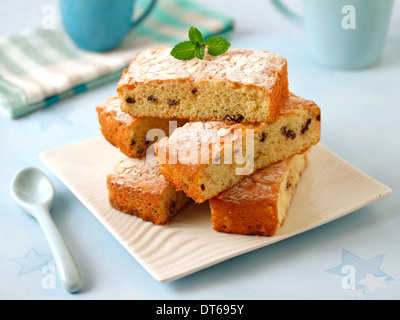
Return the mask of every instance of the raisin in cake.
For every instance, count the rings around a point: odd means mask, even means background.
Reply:
[[[287,60],[279,55],[264,51],[259,51],[251,49],[230,49],[224,54],[217,56],[213,56],[206,54],[203,60],[196,58],[186,61],[178,60],[170,55],[171,47],[158,47],[141,51],[133,58],[128,69],[125,69],[117,87],[117,91],[120,98],[122,110],[136,117],[156,117],[179,118],[202,120],[228,120],[236,122],[271,122],[275,119],[279,109],[286,101],[289,93],[288,88]]]
[[[306,166],[308,152],[303,154],[295,155],[287,160],[257,171],[250,176],[245,178],[233,187],[223,192],[209,201],[211,212],[211,218],[214,230],[221,232],[248,235],[272,236],[284,222],[286,215],[302,173]]]
[[[291,94],[275,122],[267,124],[228,124],[221,121],[199,122],[190,122],[175,130],[170,137],[165,137],[155,144],[156,152],[161,171],[166,178],[198,203],[204,202],[236,184],[242,179],[256,170],[287,159],[293,155],[301,153],[319,142],[321,129],[320,120],[320,109],[315,103]]]
[[[96,108],[98,115],[99,122],[101,127],[101,131],[106,140],[116,147],[120,149],[121,152],[130,157],[140,157],[145,155],[148,148],[152,143],[155,137],[146,137],[150,130],[155,129],[163,130],[159,133],[164,133],[168,137],[171,125],[171,131],[174,126],[181,126],[188,121],[187,120],[179,119],[175,120],[171,119],[151,118],[136,118],[126,113],[121,111],[119,97],[111,97],[101,102]],[[162,138],[162,136],[156,138]]]
[[[149,161],[144,158],[127,158],[122,161],[114,168],[114,172],[110,173],[107,177],[107,185],[110,205],[120,211],[137,216],[158,225],[162,225],[170,223],[171,218],[177,214],[183,207],[191,201],[183,192],[178,190],[161,175],[157,161]]]

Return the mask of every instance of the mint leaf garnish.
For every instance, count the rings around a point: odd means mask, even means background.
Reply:
[[[176,59],[183,60],[190,60],[195,57],[195,50],[196,46],[190,41],[186,41],[178,44],[172,49],[170,54],[176,58]]]
[[[225,39],[222,37],[215,36],[207,39],[205,43],[206,43],[207,49],[209,54],[215,56],[220,55],[226,52],[229,48],[231,44]]]
[[[196,28],[192,26],[190,29],[188,34],[190,41],[185,41],[177,44],[171,51],[171,55],[180,60],[190,60],[195,57],[199,59],[203,59],[205,54],[205,50],[207,47],[207,52],[211,55],[215,56],[220,55],[224,53],[229,49],[231,45],[228,40],[222,37],[216,36],[209,38],[205,41],[203,36],[200,31]]]
[[[192,26],[189,31],[189,38],[192,43],[198,46],[199,46],[203,45],[204,41],[204,39],[200,31],[196,28]]]
[[[204,45],[200,47],[195,47],[194,53],[196,58],[201,59],[203,59],[205,54],[205,45]]]

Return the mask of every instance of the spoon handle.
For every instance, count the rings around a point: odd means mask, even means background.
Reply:
[[[50,215],[49,211],[42,207],[38,207],[34,215],[39,223],[44,233],[53,254],[61,281],[64,288],[71,293],[79,291],[82,286],[82,277],[77,264],[72,254],[60,234],[53,220]]]

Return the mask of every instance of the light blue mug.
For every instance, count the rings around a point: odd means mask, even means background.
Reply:
[[[136,21],[132,21],[135,4],[135,0],[60,0],[60,8],[63,24],[66,31],[77,46],[90,51],[105,51],[110,50],[118,46],[129,31],[140,24],[150,13],[155,7],[157,0],[151,0],[148,7]]]
[[[304,18],[289,9],[279,0],[271,0],[277,9],[285,16],[305,30],[309,40],[311,54],[321,65],[337,69],[360,69],[372,66],[380,60],[383,50],[394,0],[304,0]]]

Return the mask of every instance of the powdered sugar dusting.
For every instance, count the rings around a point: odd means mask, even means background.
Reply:
[[[139,53],[132,61],[128,70],[122,77],[119,85],[137,82],[145,82],[155,80],[188,79],[194,81],[208,79],[260,86],[269,90],[276,80],[276,72],[280,71],[287,63],[286,59],[276,54],[264,51],[249,49],[230,49],[225,53],[218,56],[213,56],[206,54],[203,60],[196,58],[186,61],[179,60],[170,55],[172,47],[158,47],[145,50]]]
[[[170,185],[161,173],[159,164],[157,162],[147,161],[145,157],[141,158],[127,158],[123,160],[117,165],[114,168],[114,172],[115,182],[125,185],[129,185],[131,188],[136,189],[146,190],[155,194],[162,193],[164,189]]]
[[[98,111],[100,109],[112,115],[113,118],[119,122],[124,123],[128,125],[131,124],[137,120],[138,119],[125,112],[122,112],[120,106],[120,101],[118,97],[117,96],[113,96],[113,97],[108,98],[101,102],[97,107]]]

